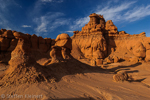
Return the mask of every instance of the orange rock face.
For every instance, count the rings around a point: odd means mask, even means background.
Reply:
[[[109,20],[106,22],[102,15],[99,15],[94,13],[89,16],[90,18],[90,20],[84,27],[83,26],[81,31],[74,31],[74,34],[72,38],[72,48],[73,46],[72,53],[73,51],[72,55],[77,58],[82,58],[79,56],[84,56],[85,58],[94,59],[103,59],[109,55],[116,56],[116,57],[112,59],[115,61],[111,61],[109,58],[107,59],[109,63],[116,62],[120,61],[119,60],[118,57],[122,59],[127,58],[123,56],[130,55],[127,57],[131,58],[134,56],[138,58],[136,59],[145,59],[146,57],[147,61],[150,57],[147,55],[149,52],[150,51],[145,49],[150,47],[147,42],[147,46],[146,48],[146,44],[143,40],[147,38],[145,35],[145,32],[135,35],[131,35],[123,31],[118,32],[118,30],[117,28],[112,21],[113,20]],[[78,55],[75,54],[75,51],[79,52],[78,53]]]
[[[84,26],[81,31],[74,31],[74,36],[72,38],[72,48],[74,45],[78,46],[78,47],[83,55],[84,55],[85,58],[94,59],[101,59],[106,57],[107,55],[107,47],[106,38],[105,40],[103,33],[104,35],[105,29],[105,21],[103,17],[103,16],[95,14],[94,12],[93,14],[89,15],[90,19],[89,23]]]
[[[71,50],[72,49],[71,40],[71,39],[68,34],[63,33],[59,35],[58,35],[55,41],[56,41],[55,46],[58,46],[67,48]]]
[[[49,71],[38,64],[36,62],[30,55],[31,53],[31,48],[27,45],[29,45],[29,42],[25,40],[21,39],[20,38],[16,47],[12,52],[11,54],[11,58],[9,62],[9,67],[2,76],[0,81],[1,81],[3,86],[7,86],[13,84],[31,83],[33,83],[43,81],[49,81],[47,77],[49,76],[49,78],[51,77],[51,73],[49,73]]]

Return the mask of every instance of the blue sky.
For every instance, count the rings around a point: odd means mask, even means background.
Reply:
[[[146,35],[150,37],[150,0],[0,0],[0,28],[2,28],[14,30],[19,31],[24,33],[35,34],[39,36],[45,37],[56,38],[57,35],[63,33],[67,33],[71,36],[73,35],[72,31],[78,30],[80,31],[83,26],[89,21],[89,17],[88,17],[91,13],[95,13],[99,14],[104,15],[105,20],[112,20],[117,27],[118,27],[118,31],[122,31],[123,30],[130,34],[138,34],[142,32],[146,32]]]

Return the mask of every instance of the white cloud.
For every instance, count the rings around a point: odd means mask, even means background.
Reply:
[[[33,20],[37,26],[34,30],[35,30],[35,32],[39,35],[43,34],[43,32],[51,32],[57,28],[58,27],[62,25],[68,25],[69,23],[69,19],[61,18],[60,17],[64,16],[64,14],[60,12],[58,12],[52,13],[50,12],[45,15],[41,16],[38,18],[34,18]]]
[[[105,7],[101,9],[96,10],[95,12],[98,14],[100,14],[104,16],[105,20],[111,20],[116,21],[122,19],[122,15],[123,11],[128,10],[129,10],[130,6],[131,8],[133,4],[137,2],[134,1],[130,2],[122,3],[122,4],[118,6],[119,5],[111,7],[112,6],[108,5]]]
[[[106,7],[102,8],[100,6],[96,7],[99,8],[95,11],[94,12],[98,14],[104,15],[104,17],[106,20],[110,20],[110,19],[114,21],[119,20],[117,19],[121,19],[121,17],[120,13],[125,10],[129,8],[131,5],[135,3],[136,2],[131,2],[127,3],[124,3],[118,6],[110,7],[109,3]],[[88,16],[81,18],[78,19],[74,21],[74,25],[73,25],[69,28],[73,29],[77,29],[82,27],[89,22],[90,18],[89,19],[89,14]]]
[[[60,19],[56,19],[49,28],[51,31],[55,29],[60,26],[65,25],[69,25],[70,21],[69,19],[64,19],[66,18],[62,19],[64,18],[58,18]]]
[[[103,7],[100,5],[95,8],[97,10],[92,10],[92,13],[95,13],[103,15],[106,21],[108,20],[112,20],[114,22],[120,22],[118,21],[122,22],[125,21],[129,22],[139,20],[142,18],[150,15],[150,5],[144,6],[136,6],[136,2],[138,1],[131,1],[129,2],[121,2],[121,4],[117,4],[112,6],[111,3],[107,3],[105,7]],[[84,25],[88,23],[89,19],[89,15],[84,17],[83,17],[75,20],[73,23],[74,24],[70,26],[70,29],[75,30],[80,28],[84,26]],[[113,2],[118,3],[118,0],[114,0],[116,1],[110,1],[108,2]],[[90,11],[89,12],[90,14]]]
[[[73,33],[73,31],[64,31],[68,33]]]
[[[27,28],[32,26],[29,25],[23,25],[21,27]]]
[[[90,20],[89,16],[81,18],[75,20],[73,23],[75,25],[71,25],[70,28],[73,30],[80,28],[89,22],[89,18]]]
[[[125,20],[134,21],[138,20],[142,18],[150,15],[150,5],[149,5],[145,7],[144,6],[140,7],[135,7],[134,9],[129,11],[124,14],[124,18]]]

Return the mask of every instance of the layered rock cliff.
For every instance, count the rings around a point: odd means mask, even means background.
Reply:
[[[108,58],[114,60],[115,57],[118,57],[117,58],[131,61],[136,59],[136,61],[144,60],[149,60],[149,54],[148,56],[149,50],[148,48],[150,47],[149,43],[149,38],[145,36],[145,32],[138,34],[131,35],[123,31],[118,32],[118,31],[117,27],[113,24],[112,20],[108,20],[106,23],[102,15],[99,15],[94,13],[89,16],[90,17],[90,21],[84,27],[83,26],[81,31],[74,31],[74,35],[72,37],[72,55],[76,58],[83,58],[94,59],[94,61],[100,61],[97,59],[103,59],[107,57]]]

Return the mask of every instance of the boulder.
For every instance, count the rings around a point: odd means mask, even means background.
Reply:
[[[118,73],[113,76],[114,81],[118,82],[119,81],[127,81],[129,78],[128,74],[126,73],[128,72],[123,71],[119,71]]]

